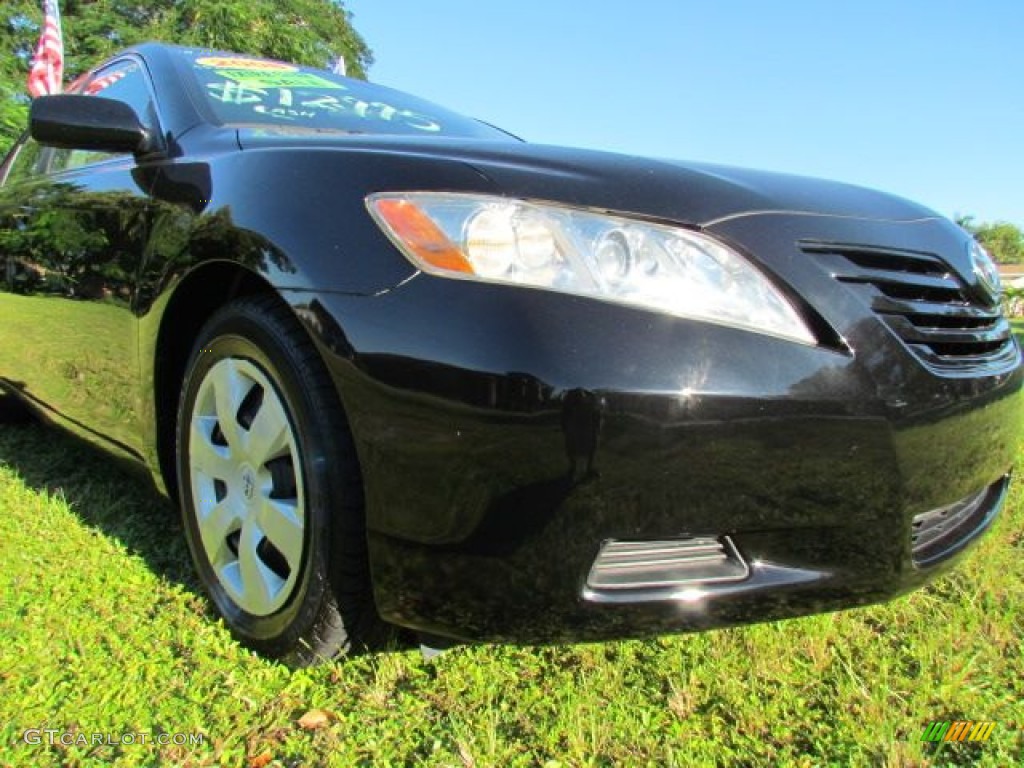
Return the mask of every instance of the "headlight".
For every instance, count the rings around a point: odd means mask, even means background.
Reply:
[[[713,238],[688,230],[550,204],[468,194],[412,192],[374,194],[367,198],[368,209],[375,220],[417,268],[436,275],[547,289],[652,309],[675,315],[738,327],[813,345],[815,338],[788,299],[748,260]]]

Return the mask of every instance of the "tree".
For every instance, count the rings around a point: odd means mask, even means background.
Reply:
[[[971,234],[977,241],[981,243],[997,263],[1006,264],[1017,264],[1024,263],[1024,232],[1016,226],[1007,222],[983,223],[975,224],[973,216],[961,216],[957,218],[957,223]]]
[[[156,40],[249,53],[317,67],[329,66],[338,56],[344,56],[350,76],[364,78],[373,54],[352,26],[349,12],[337,0],[122,0],[65,0],[61,5],[65,52],[65,83],[119,50],[142,41]],[[27,75],[42,23],[42,3],[37,0],[8,0],[0,11],[0,50],[11,53],[0,58],[0,155],[5,152],[25,127],[29,99],[26,90]]]

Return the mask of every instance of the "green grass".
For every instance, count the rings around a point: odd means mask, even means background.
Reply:
[[[455,648],[427,663],[416,650],[397,649],[294,673],[238,647],[211,612],[194,579],[175,513],[144,479],[124,474],[101,455],[53,430],[26,424],[0,427],[0,765],[373,765],[529,766],[710,765],[1012,765],[1024,754],[1024,625],[1024,495],[1018,487],[992,531],[949,577],[889,605],[782,623],[644,641],[553,647],[476,646]],[[30,727],[78,734],[193,733],[205,737],[202,746],[25,744],[22,735]],[[935,719],[995,720],[998,724],[985,745],[955,745],[935,754],[918,740],[926,724]],[[330,713],[324,725],[308,731],[297,721],[312,709]]]

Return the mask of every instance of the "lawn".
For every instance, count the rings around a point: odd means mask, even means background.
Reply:
[[[281,766],[314,765],[588,766],[795,765],[1019,765],[1024,749],[1024,495],[1019,484],[993,530],[954,572],[926,589],[889,604],[826,616],[702,634],[616,643],[545,647],[461,646],[427,662],[416,649],[400,648],[295,673],[239,648],[214,616],[193,577],[176,514],[149,484],[60,432],[30,424],[0,427],[0,720],[0,765],[180,765]],[[988,742],[931,748],[919,740],[928,722],[955,719],[996,721]],[[199,745],[155,744],[175,733],[201,740]],[[39,744],[25,743],[26,729],[39,729]]]

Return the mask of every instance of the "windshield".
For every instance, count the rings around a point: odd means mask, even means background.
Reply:
[[[268,125],[354,133],[451,136],[470,138],[511,139],[509,135],[483,123],[462,116],[403,93],[322,70],[251,57],[186,49],[182,51],[207,105],[218,123],[230,125]]]

